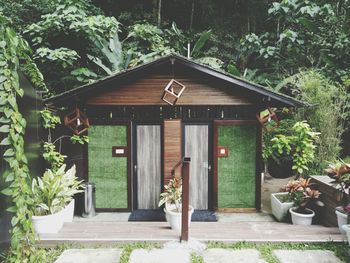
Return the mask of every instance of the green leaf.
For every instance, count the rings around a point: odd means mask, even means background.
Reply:
[[[15,224],[16,226],[19,220],[19,218],[15,216],[14,217],[13,216],[11,220],[11,224],[14,228]]]
[[[14,110],[17,110],[17,105],[15,97],[11,96],[13,97],[9,97],[8,100],[9,104],[11,105]]]
[[[11,142],[9,138],[7,137],[3,139],[0,143],[0,145],[6,146],[11,144]]]
[[[191,56],[195,56],[194,57],[198,55],[200,51],[204,46],[207,41],[210,37],[212,33],[211,30],[210,30],[203,32],[198,40],[195,44],[193,49],[191,53]]]
[[[5,157],[10,157],[15,155],[15,153],[13,149],[12,148],[8,148],[10,149],[7,149],[3,155]]]
[[[9,131],[10,126],[8,125],[2,125],[4,126],[0,126],[0,132],[3,133],[8,133]]]
[[[229,64],[227,69],[229,73],[235,76],[240,76],[240,73],[236,66],[232,64]]]
[[[5,182],[10,182],[14,180],[14,173],[10,172],[7,176],[6,175]]]
[[[10,123],[10,119],[9,118],[1,117],[0,119],[0,123],[4,123],[5,124]]]
[[[2,190],[1,193],[7,196],[11,196],[13,192],[10,188],[6,188]]]
[[[17,210],[15,206],[13,206],[8,208],[7,207],[6,211],[11,213],[15,213]]]
[[[301,18],[299,18],[299,22],[307,29],[315,33],[319,32],[320,31],[318,27],[312,22],[308,19],[303,17]]]

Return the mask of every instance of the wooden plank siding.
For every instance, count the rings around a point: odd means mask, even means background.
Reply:
[[[328,176],[311,176],[311,182],[316,184],[318,188],[321,193],[321,201],[326,205],[323,207],[314,207],[313,209],[317,210],[316,216],[319,223],[325,226],[329,227],[333,227],[337,226],[337,217],[335,213],[335,208],[342,205],[342,202],[337,200],[337,196],[339,195],[339,190],[329,183],[332,181]]]
[[[163,145],[164,149],[163,151],[164,157],[163,161],[164,169],[164,185],[168,183],[171,178],[172,178],[171,171],[177,163],[181,160],[182,156],[182,121],[177,119],[178,120],[164,120],[163,131]],[[176,174],[181,173],[181,167],[177,167]]]
[[[176,105],[253,105],[260,101],[257,96],[239,87],[234,86],[220,80],[211,78],[197,72],[182,72],[174,75],[175,79],[186,86],[185,90]],[[147,105],[167,105],[161,98],[165,87],[174,76],[169,74],[170,70],[163,73],[158,71],[156,72],[151,72],[141,77],[126,81],[121,84],[115,85],[111,85],[99,93],[92,96],[87,96],[86,105],[123,105],[125,106],[130,105],[134,106]]]

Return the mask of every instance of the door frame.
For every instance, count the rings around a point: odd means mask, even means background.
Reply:
[[[163,190],[164,170],[163,149],[163,122],[161,121],[133,121],[132,124],[132,136],[131,134],[132,140],[131,138],[132,144],[132,162],[131,166],[132,188],[132,210],[136,210],[138,209],[138,205],[137,180],[137,172],[135,169],[135,165],[137,165],[137,126],[148,125],[159,125],[161,130],[160,131],[161,136],[160,137],[160,142],[161,150],[160,154],[161,158],[161,174],[160,189],[161,193]]]
[[[213,150],[214,148],[213,156],[214,154],[213,161],[214,165],[213,174],[214,181],[213,186],[214,208],[217,212],[219,210],[218,206],[218,150],[218,126],[235,126],[240,125],[256,126],[257,129],[256,134],[256,153],[255,186],[255,208],[233,208],[223,209],[219,211],[224,212],[255,212],[261,210],[261,180],[262,162],[262,129],[260,125],[257,120],[214,120],[213,137],[213,143],[214,141]]]
[[[213,211],[214,211],[215,207],[214,204],[214,191],[213,193],[214,185],[214,178],[213,173],[214,169],[213,158],[213,152],[214,146],[212,138],[213,138],[213,125],[212,121],[182,121],[182,139],[181,146],[182,156],[185,157],[185,139],[186,141],[185,126],[188,125],[207,125],[208,127],[208,165],[210,165],[211,169],[208,168],[208,204],[208,210]]]
[[[107,125],[114,126],[123,125],[127,127],[127,208],[96,208],[96,212],[130,212],[132,209],[132,179],[131,175],[132,161],[131,157],[132,155],[131,131],[131,121],[106,120],[97,119],[90,121],[90,126],[98,126]],[[84,146],[83,155],[83,159],[85,160],[83,169],[84,175],[83,179],[87,182],[89,182],[89,165],[88,142]],[[87,137],[89,134],[89,130],[87,130]],[[112,149],[111,152],[112,154]]]

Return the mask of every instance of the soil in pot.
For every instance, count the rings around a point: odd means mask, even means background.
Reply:
[[[268,170],[270,175],[275,178],[287,178],[293,176],[294,173],[292,169],[293,163],[292,159],[291,157],[287,157],[273,158],[272,157],[268,159]]]

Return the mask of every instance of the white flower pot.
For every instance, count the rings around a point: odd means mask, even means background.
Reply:
[[[73,198],[70,203],[62,210],[58,213],[61,213],[62,219],[64,223],[67,222],[71,222],[73,221],[74,213],[75,201]]]
[[[342,226],[347,224],[347,219],[348,215],[337,210],[335,210],[336,216],[337,214],[337,219],[338,227],[341,233],[341,234],[345,235],[346,233],[343,227]]]
[[[350,225],[348,224],[344,224],[346,225],[342,225],[342,229],[344,232],[345,234],[346,232],[348,242],[350,246]]]
[[[280,192],[282,193],[271,193],[271,203],[272,213],[277,220],[278,221],[284,221],[287,215],[288,211],[291,207],[293,207],[294,202],[281,202],[281,200],[277,197],[283,197],[288,195],[288,193],[284,192]]]
[[[295,225],[311,225],[312,223],[312,219],[315,215],[314,211],[310,209],[307,208],[305,209],[313,213],[308,214],[304,214],[298,213],[294,211],[295,207],[293,207],[289,209],[290,214],[291,212],[292,219],[292,223]]]
[[[167,210],[169,209],[164,208],[164,211],[166,215],[166,218],[170,225],[172,229],[176,230],[179,234],[181,232],[182,218],[182,214],[181,212],[177,212],[171,209]],[[194,210],[192,206],[189,206],[188,219],[188,224],[190,227],[191,217]]]
[[[54,214],[42,216],[32,216],[32,220],[34,229],[37,234],[56,233],[62,228],[64,222],[63,221],[62,217],[61,212],[59,212]]]

